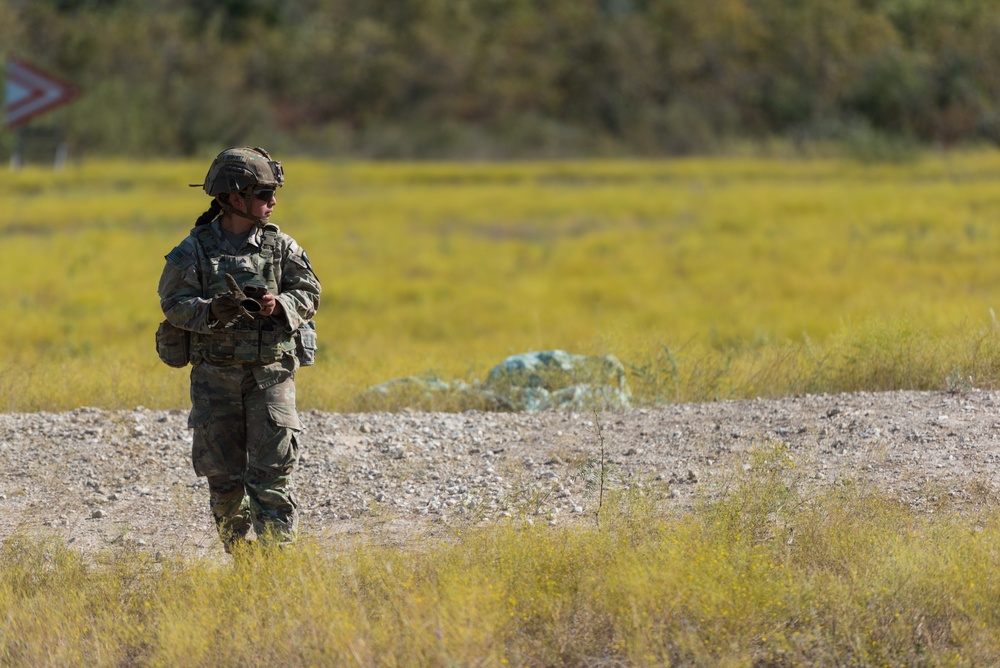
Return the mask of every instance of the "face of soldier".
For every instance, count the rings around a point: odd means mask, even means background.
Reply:
[[[246,213],[257,218],[262,226],[267,223],[276,204],[275,189],[271,188],[259,188],[254,190],[253,194],[250,200],[250,209],[248,213],[246,199],[242,194],[229,197],[229,203],[236,211]],[[222,216],[222,226],[231,232],[242,233],[257,224],[252,219],[227,213]]]
[[[251,208],[250,215],[267,220],[271,214],[276,203],[276,190],[272,188],[262,188],[254,191],[251,201]],[[245,205],[245,199],[240,203]],[[239,200],[243,198],[236,198]]]
[[[267,222],[276,204],[275,189],[271,188],[261,188],[253,191],[253,195],[250,199],[250,210],[247,212],[247,201],[245,197],[241,195],[234,196],[230,198],[230,202],[233,207],[239,211],[243,212],[262,220],[262,225]]]

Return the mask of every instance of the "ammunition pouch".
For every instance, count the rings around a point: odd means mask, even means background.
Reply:
[[[300,366],[311,366],[315,363],[315,359],[317,347],[317,336],[315,323],[311,320],[303,323],[296,331],[294,335],[296,347],[296,355],[299,360]]]
[[[190,362],[190,355],[191,332],[174,326],[165,319],[158,327],[156,334],[156,349],[159,357],[166,364],[175,368],[183,368]]]
[[[268,364],[279,360],[285,355],[295,350],[295,342],[292,335],[280,330],[264,329],[223,329],[208,333],[195,332],[192,337],[192,356],[215,364],[238,363],[257,363]]]

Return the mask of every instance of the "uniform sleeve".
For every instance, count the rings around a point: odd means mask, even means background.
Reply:
[[[293,239],[289,238],[282,255],[282,270],[280,292],[276,298],[281,302],[284,312],[283,316],[286,329],[290,332],[294,331],[304,322],[313,318],[318,309],[320,301],[321,285],[311,266],[304,250]]]
[[[188,237],[165,257],[166,263],[160,278],[158,289],[161,308],[167,319],[171,324],[182,329],[204,332],[210,331],[210,299],[202,298],[202,289],[197,267],[197,246],[192,238]]]

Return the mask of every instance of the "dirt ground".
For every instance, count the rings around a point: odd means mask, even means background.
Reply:
[[[972,505],[996,498],[1000,457],[1000,393],[974,390],[961,393],[917,392],[864,393],[673,405],[603,413],[419,413],[337,414],[312,411],[302,413],[301,462],[295,477],[302,535],[325,541],[365,531],[398,542],[450,525],[488,521],[530,521],[557,524],[595,520],[602,470],[608,486],[642,486],[663,495],[667,503],[683,508],[716,494],[749,463],[750,452],[778,443],[786,446],[799,475],[812,486],[870,481],[918,509],[946,503]],[[159,553],[224,557],[208,512],[206,484],[192,472],[187,412],[137,409],[111,412],[84,407],[67,413],[3,414],[0,423],[0,541],[18,533],[57,536],[89,554],[126,545]]]

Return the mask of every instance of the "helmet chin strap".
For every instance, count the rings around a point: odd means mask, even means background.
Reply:
[[[259,228],[263,228],[267,221],[263,218],[248,213],[252,208],[252,203],[253,195],[249,192],[243,195],[247,211],[240,211],[227,202],[219,198],[219,202],[223,211],[239,217],[251,220]]]

